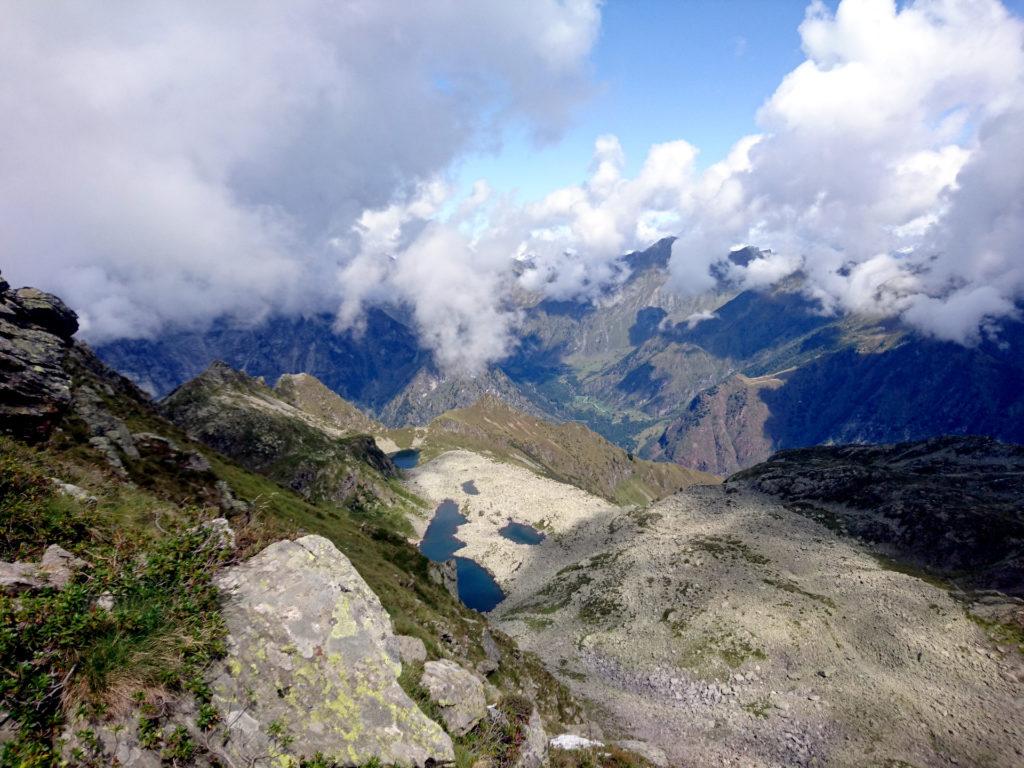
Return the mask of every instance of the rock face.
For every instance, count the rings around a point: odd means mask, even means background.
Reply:
[[[30,288],[13,291],[0,276],[0,369],[4,374],[0,379],[0,430],[25,440],[44,440],[71,403],[71,380],[64,367],[64,362],[72,343],[72,336],[78,329],[77,315],[55,296]]]
[[[515,763],[515,768],[540,768],[545,764],[548,753],[548,739],[544,728],[542,719],[538,711],[534,709],[524,728],[524,733],[519,755]]]
[[[705,390],[692,400],[685,414],[668,426],[658,440],[655,455],[687,467],[725,477],[769,457],[773,450],[773,443],[765,433],[765,423],[770,415],[768,407],[761,397],[761,391],[775,389],[783,385],[782,378],[766,376],[753,379],[738,375],[722,384]]]
[[[432,700],[438,705],[448,730],[455,735],[460,736],[466,734],[487,715],[487,705],[483,684],[477,677],[454,662],[449,660],[429,661],[425,664],[421,683],[428,691]]]
[[[427,653],[424,642],[420,638],[406,635],[398,635],[396,638],[398,644],[400,659],[403,664],[414,664],[426,662],[427,657]]]
[[[387,481],[398,477],[398,470],[369,435],[353,435],[315,414],[304,411],[281,398],[261,381],[218,362],[197,378],[178,388],[159,404],[164,415],[196,439],[230,457],[248,469],[264,475],[296,491],[314,503],[331,502],[358,508],[371,508],[381,503],[400,508],[406,503],[389,485]]]
[[[428,567],[428,575],[431,580],[438,584],[443,586],[452,596],[458,599],[458,579],[457,564],[455,558],[451,558],[441,563],[430,563]]]
[[[727,488],[749,488],[781,498],[794,509],[882,547],[888,554],[956,576],[976,587],[994,588],[1014,595],[1024,595],[1024,447],[1004,444],[990,439],[949,437],[887,446],[828,446],[779,452],[769,460],[729,478]]]
[[[228,657],[210,674],[215,703],[229,729],[228,753],[243,764],[257,755],[311,756],[318,752],[342,765],[360,765],[375,759],[386,765],[415,766],[454,760],[452,741],[437,724],[427,718],[406,695],[396,680],[401,669],[390,619],[377,598],[348,561],[329,541],[315,535],[275,543],[248,561],[225,571],[217,583],[228,596],[223,612],[230,633]]]
[[[381,419],[390,426],[425,425],[433,419],[450,410],[470,406],[482,397],[490,396],[519,410],[541,418],[546,416],[545,412],[529,400],[516,384],[501,369],[492,369],[475,376],[448,375],[434,370],[432,366],[425,366],[413,378],[381,411]]]

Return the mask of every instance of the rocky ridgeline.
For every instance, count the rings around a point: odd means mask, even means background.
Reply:
[[[967,587],[994,589],[1014,595],[1024,595],[1024,448],[981,437],[950,437],[893,445],[825,446],[779,452],[767,461],[728,479],[726,489],[750,488],[784,500],[791,508],[879,547],[883,552],[951,577]]]
[[[367,509],[385,506],[396,509],[410,509],[409,501],[395,492],[388,482],[398,477],[398,470],[369,434],[353,433],[352,429],[372,426],[368,419],[347,418],[342,426],[337,423],[345,403],[316,382],[316,398],[308,397],[313,380],[296,383],[295,377],[286,378],[278,391],[257,379],[217,361],[200,375],[172,392],[158,405],[163,415],[193,438],[246,467],[298,492],[313,503],[326,502]]]

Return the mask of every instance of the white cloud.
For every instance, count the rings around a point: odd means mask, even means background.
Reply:
[[[808,277],[808,290],[829,308],[898,315],[922,330],[947,339],[970,343],[986,320],[1013,312],[1013,303],[1024,294],[1024,171],[1018,159],[1024,147],[1024,25],[994,0],[922,0],[899,8],[890,0],[844,0],[833,15],[820,3],[812,4],[800,29],[807,60],[788,74],[758,115],[765,133],[738,145],[734,158],[704,174],[675,248],[671,267],[679,287],[696,292],[709,287],[708,265],[724,256],[731,242],[749,242],[772,250],[771,257],[731,271],[754,286],[801,268]]]
[[[786,76],[758,113],[762,133],[739,140],[727,157],[699,173],[696,148],[682,139],[653,146],[639,172],[629,178],[621,142],[612,134],[598,137],[588,178],[524,206],[497,194],[483,181],[460,197],[442,180],[451,161],[470,148],[495,146],[508,123],[525,123],[540,139],[556,135],[587,88],[587,59],[601,23],[597,0],[532,0],[460,4],[313,0],[127,5],[105,13],[78,5],[11,1],[0,29],[0,241],[8,279],[56,291],[82,310],[84,332],[94,340],[156,334],[168,324],[202,326],[218,314],[254,321],[272,312],[338,311],[338,327],[358,327],[368,304],[407,305],[423,339],[443,366],[475,370],[507,353],[517,317],[511,306],[513,259],[526,268],[519,285],[553,298],[610,300],[608,291],[628,276],[620,255],[674,233],[672,277],[682,291],[702,291],[715,285],[709,269],[738,242],[766,249],[747,265],[730,265],[729,276],[748,286],[767,285],[799,269],[826,309],[894,315],[935,336],[969,343],[1024,296],[1024,25],[995,0],[844,0],[834,14],[813,2],[800,29],[806,60]]]
[[[520,226],[529,233],[519,250],[531,257],[534,268],[524,274],[522,282],[525,287],[543,292],[553,298],[593,298],[606,286],[625,276],[618,262],[621,255],[631,249],[642,248],[674,231],[693,177],[696,148],[683,140],[653,146],[636,178],[623,178],[625,158],[618,139],[608,134],[596,140],[590,178],[583,184],[555,190],[538,203],[526,206]]]
[[[7,278],[58,292],[82,312],[84,333],[93,340],[155,334],[169,323],[201,326],[220,313],[253,320],[273,311],[306,312],[360,304],[388,271],[364,257],[365,274],[345,265],[359,249],[377,254],[406,244],[396,241],[400,207],[416,197],[407,215],[421,218],[437,209],[423,189],[461,150],[495,141],[504,125],[523,122],[541,138],[556,135],[588,87],[586,64],[601,18],[593,0],[482,1],[465,4],[318,0],[130,3],[104,6],[12,0],[5,4],[0,32],[0,244]],[[434,250],[418,245],[420,258],[444,260],[437,234],[430,232]],[[461,337],[426,326],[424,331],[439,347]],[[453,283],[440,295],[458,294],[466,272],[445,269]],[[335,277],[340,262],[348,280],[340,286]],[[438,319],[422,314],[423,326]],[[471,271],[460,255],[454,262]]]

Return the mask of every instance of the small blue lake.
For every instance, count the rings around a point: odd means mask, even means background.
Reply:
[[[529,525],[510,521],[499,530],[500,535],[519,544],[534,545],[541,543],[544,539],[546,535]]]
[[[429,559],[435,562],[443,562],[455,556],[457,572],[459,598],[468,607],[481,612],[488,612],[504,599],[504,594],[491,575],[482,566],[470,559],[456,556],[453,554],[466,545],[455,537],[458,527],[468,519],[460,513],[457,505],[454,501],[446,500],[439,505],[426,531],[420,546],[421,552]]]
[[[389,455],[392,461],[398,468],[405,470],[411,469],[417,466],[420,455],[420,451],[416,449],[405,449]]]

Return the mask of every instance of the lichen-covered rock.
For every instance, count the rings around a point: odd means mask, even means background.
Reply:
[[[413,664],[426,662],[427,657],[427,653],[425,645],[421,639],[416,637],[404,635],[398,635],[396,639],[398,643],[398,647],[401,661],[404,664]]]
[[[520,746],[519,754],[513,768],[539,768],[546,764],[548,749],[548,738],[539,712],[534,708],[524,728],[523,739]]]
[[[439,725],[427,718],[406,695],[396,681],[401,669],[390,618],[377,598],[342,553],[323,537],[307,536],[297,540],[277,542],[243,564],[227,569],[217,581],[227,596],[223,614],[230,634],[228,656],[209,674],[215,702],[228,729],[227,754],[241,764],[255,756],[274,753],[285,764],[301,755],[309,757],[318,752],[342,765],[362,764],[374,759],[388,765],[412,766],[454,760],[452,742]]]
[[[77,572],[89,567],[88,563],[72,554],[58,545],[50,545],[44,552],[39,564],[39,570],[50,586],[62,590],[74,577]]]
[[[63,339],[69,339],[78,331],[78,321],[76,313],[69,308],[59,297],[30,287],[23,287],[14,292],[13,299],[20,307],[29,322]]]
[[[55,488],[62,494],[90,506],[94,506],[98,503],[98,499],[86,490],[77,485],[65,482],[57,478],[50,478]]]
[[[428,692],[432,701],[437,704],[449,732],[457,736],[466,734],[487,715],[487,702],[482,681],[453,661],[447,660],[429,661],[425,664],[421,683]]]

